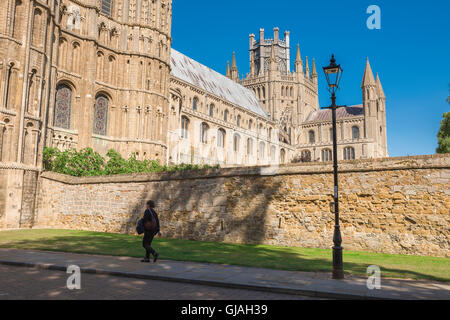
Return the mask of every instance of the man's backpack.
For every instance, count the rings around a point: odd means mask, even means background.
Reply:
[[[143,234],[145,231],[144,224],[144,220],[142,219],[141,218],[138,222],[136,229],[136,231],[138,234],[139,235]]]
[[[151,221],[147,221],[144,223],[144,227],[146,231],[152,231],[152,232],[156,231],[157,227],[157,223],[156,216],[155,212],[151,209],[150,208],[151,217],[152,217]]]
[[[145,222],[144,225],[146,231],[154,231],[156,228],[156,220],[153,216],[151,221],[149,221]]]

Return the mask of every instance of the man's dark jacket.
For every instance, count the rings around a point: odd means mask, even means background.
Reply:
[[[156,229],[154,230],[154,234],[156,234],[160,232],[160,224],[158,216],[155,210],[151,209],[147,209],[144,214],[144,226],[146,222],[152,222],[153,218],[156,219]]]

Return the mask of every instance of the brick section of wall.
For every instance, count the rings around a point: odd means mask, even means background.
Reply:
[[[332,164],[287,165],[277,168],[240,168],[183,173],[104,177],[74,178],[46,172],[40,177],[40,192],[35,226],[127,233],[134,233],[135,223],[143,213],[145,200],[156,199],[161,221],[162,230],[167,237],[197,240],[222,241],[236,243],[258,243],[319,248],[329,248],[332,244],[334,215],[329,211],[333,193]],[[450,155],[439,156],[430,156],[363,160],[340,163],[341,219],[344,248],[348,250],[365,250],[377,252],[443,256],[449,257],[450,231]]]

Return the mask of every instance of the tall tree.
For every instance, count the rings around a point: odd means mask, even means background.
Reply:
[[[441,127],[438,133],[438,147],[436,152],[442,154],[446,153],[450,153],[450,112],[447,112],[443,114],[443,119],[441,122]],[[447,96],[447,101],[450,105],[450,96],[448,98]]]

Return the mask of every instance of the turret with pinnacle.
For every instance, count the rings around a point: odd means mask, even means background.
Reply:
[[[367,59],[362,84],[361,86],[363,95],[364,121],[364,137],[367,139],[373,139],[375,143],[373,146],[378,146],[378,148],[366,151],[370,154],[374,154],[375,157],[388,155],[387,146],[386,123],[385,101],[386,97],[385,96],[378,73],[376,79],[374,78],[372,69],[368,57]]]
[[[309,67],[308,56],[306,56],[305,61],[306,61],[305,64],[305,77],[308,79],[310,79],[310,71]]]
[[[300,46],[301,45],[297,44],[297,50],[295,64],[295,72],[299,74],[303,75],[303,62],[301,57]]]
[[[313,83],[317,84],[318,80],[318,76],[316,68],[315,60],[313,57],[313,64],[312,68],[311,79],[313,82]]]
[[[314,59],[311,71],[307,58],[304,65],[299,45],[297,44],[294,69],[291,73],[290,32],[280,33],[279,28],[274,28],[273,39],[266,39],[264,35],[264,29],[260,29],[258,40],[253,33],[249,35],[250,71],[246,78],[241,81],[242,85],[253,91],[256,97],[265,111],[274,121],[279,122],[279,130],[285,131],[280,139],[286,143],[294,143],[298,132],[298,126],[308,114],[319,109],[318,94],[318,76]],[[233,64],[232,62],[229,78],[234,80],[233,75]],[[279,35],[284,35],[283,40]]]
[[[231,79],[236,82],[239,83],[240,83],[239,72],[237,66],[235,54],[235,52],[233,52],[232,62],[231,69]]]

